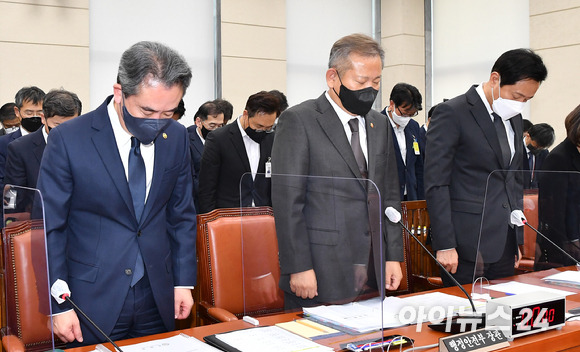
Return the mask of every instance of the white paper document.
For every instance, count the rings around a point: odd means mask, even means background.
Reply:
[[[152,351],[159,352],[220,352],[220,350],[209,345],[193,337],[181,334],[172,337],[145,342],[121,347],[124,352],[148,352]],[[100,352],[111,351],[102,345],[98,345],[95,351]]]
[[[574,292],[567,291],[561,290],[540,286],[518,282],[512,281],[494,285],[486,286],[482,288],[495,291],[502,292],[512,295],[540,291],[544,292],[548,292],[560,294],[565,296],[575,294]]]
[[[545,277],[542,279],[550,283],[566,285],[567,284],[576,287],[580,286],[580,271],[572,270],[560,272],[559,273]]]
[[[382,316],[381,312],[381,298],[375,298],[365,301],[356,302],[340,305],[321,306],[310,308],[303,308],[304,313],[307,317],[319,322],[350,332],[363,333],[380,330],[382,317],[382,328],[392,328],[418,322],[426,322],[429,316],[444,318],[450,311],[452,315],[472,311],[471,306],[468,299],[438,292],[424,294],[402,298],[396,297],[386,297],[382,303]],[[483,311],[486,303],[479,303]]]
[[[215,335],[219,340],[242,352],[268,352],[272,351],[281,352],[295,352],[299,351],[314,352],[325,352],[334,351],[334,349],[319,344],[281,328],[276,326],[269,326],[265,327],[257,327],[220,334]]]

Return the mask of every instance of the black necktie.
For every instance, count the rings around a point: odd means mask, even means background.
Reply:
[[[129,186],[133,202],[133,204],[137,221],[139,222],[144,209],[146,190],[146,176],[145,165],[140,150],[140,142],[135,137],[131,137],[131,147],[129,155]],[[139,250],[135,265],[131,286],[132,288],[144,275],[144,265],[140,250]]]
[[[503,166],[505,169],[509,168],[511,157],[511,151],[508,142],[508,140],[504,124],[500,116],[495,113],[492,113],[494,120],[494,126],[497,134],[501,149],[503,162]]]
[[[360,144],[359,127],[359,122],[358,118],[352,118],[348,123],[351,130],[351,147],[353,151],[360,172],[363,178],[368,178],[368,173],[366,160]]]

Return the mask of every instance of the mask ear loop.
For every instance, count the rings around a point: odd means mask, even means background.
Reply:
[[[343,84],[340,77],[340,76],[338,72],[338,69],[334,68],[336,72],[338,79],[339,77],[339,82],[341,83],[341,87]],[[337,93],[335,89],[333,88],[335,87],[332,88],[336,95],[339,96],[340,96],[339,93]]]

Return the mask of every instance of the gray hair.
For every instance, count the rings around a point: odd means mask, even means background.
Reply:
[[[340,74],[352,67],[352,63],[349,57],[352,52],[362,56],[367,57],[380,56],[382,65],[384,65],[384,51],[379,44],[372,38],[363,34],[352,34],[342,38],[335,42],[330,52],[328,67],[337,69]]]
[[[176,51],[160,43],[147,41],[143,41],[135,44],[125,51],[122,56],[120,61],[117,79],[117,83],[121,84],[124,95],[129,96],[138,94],[140,90],[140,86],[145,83],[147,79],[151,79],[159,81],[167,87],[172,87],[176,85],[182,86],[184,95],[189,85],[192,77],[191,70],[185,59]]]

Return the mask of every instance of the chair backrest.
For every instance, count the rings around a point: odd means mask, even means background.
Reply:
[[[405,242],[406,246],[405,249],[408,260],[407,262],[411,285],[411,290],[414,292],[436,288],[441,284],[439,268],[435,262],[411,236],[404,231]],[[430,220],[425,199],[416,201],[404,201],[401,203],[402,207],[402,223],[432,252],[430,241]]]
[[[253,207],[251,208],[235,208],[217,209],[211,212],[197,216],[198,226],[197,235],[198,281],[199,303],[207,302],[212,306],[224,309],[240,317],[244,314],[257,315],[281,311],[283,307],[283,293],[278,286],[280,275],[277,240],[273,212],[270,207]],[[261,295],[260,289],[266,289],[271,294]],[[263,299],[266,295],[270,299]]]
[[[527,221],[531,226],[537,229],[539,228],[538,199],[538,190],[533,190],[536,192],[526,192],[524,195],[523,211]],[[528,259],[535,259],[536,243],[536,238],[537,234],[530,228],[524,225],[524,243],[522,257]]]
[[[27,351],[44,351],[52,349],[52,333],[49,329],[51,325],[50,320],[46,257],[45,253],[32,253],[39,248],[45,248],[43,243],[40,244],[36,241],[44,241],[44,231],[42,220],[13,221],[3,229],[3,242],[5,259],[6,317],[6,324],[4,328],[4,332],[17,336],[24,345]]]

